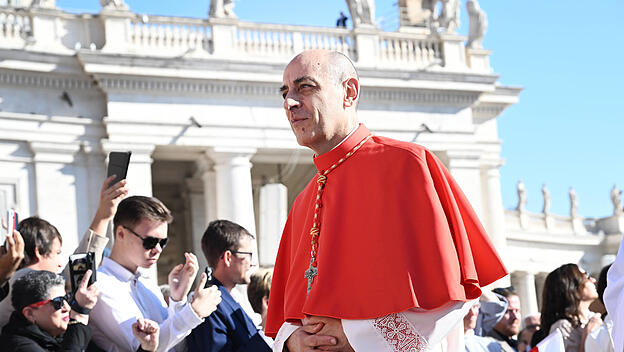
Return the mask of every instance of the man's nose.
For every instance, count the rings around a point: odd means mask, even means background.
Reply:
[[[290,95],[287,95],[284,101],[284,107],[286,110],[290,110],[294,107],[298,107],[300,104],[299,100],[294,96],[289,94]]]

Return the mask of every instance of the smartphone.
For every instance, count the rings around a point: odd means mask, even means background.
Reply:
[[[207,279],[205,286],[205,288],[209,287],[213,285],[212,280],[213,280],[212,273],[213,271],[211,267],[207,266],[204,272],[206,273]]]
[[[95,254],[94,252],[89,252],[87,253],[82,253],[74,254],[69,257],[69,263],[70,279],[72,290],[72,294],[76,292],[87,270],[91,270],[92,274],[89,280],[88,287],[96,281],[96,277]]]
[[[126,178],[131,154],[131,150],[126,152],[111,152],[109,153],[107,173],[107,177],[114,175],[117,177],[110,183],[109,182],[109,187]]]
[[[7,211],[6,220],[7,230],[6,234],[14,235],[13,234],[13,230],[17,230],[19,221],[18,213],[15,210],[11,209]],[[2,236],[2,245],[4,245],[6,241],[6,236]]]

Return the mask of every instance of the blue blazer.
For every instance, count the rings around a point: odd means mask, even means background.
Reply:
[[[217,279],[213,279],[209,284],[217,285],[222,295],[222,300],[215,311],[210,316],[206,317],[204,322],[197,326],[186,339],[189,352],[230,352],[244,351],[251,352],[270,352],[271,350],[250,318],[244,311],[238,302],[236,302],[228,291]]]

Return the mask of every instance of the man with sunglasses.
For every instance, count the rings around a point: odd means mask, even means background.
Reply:
[[[237,284],[250,284],[250,269],[252,265],[252,245],[254,238],[244,227],[227,220],[215,220],[209,224],[201,240],[202,249],[208,263],[213,270],[213,279],[207,283],[220,289],[223,301],[218,305],[216,313],[210,316],[191,333],[187,340],[189,351],[214,352],[242,351],[251,352],[271,351],[260,332],[238,302],[232,297],[231,292]]]
[[[186,298],[198,270],[197,258],[191,253],[185,253],[186,262],[177,266],[170,272],[168,279],[171,290],[170,305],[167,305],[156,283],[143,276],[144,269],[148,269],[155,265],[167,243],[168,224],[173,220],[171,213],[162,202],[152,197],[134,196],[125,199],[120,203],[113,220],[114,226],[115,241],[109,258],[104,258],[102,264],[98,270],[98,284],[102,292],[99,300],[92,313],[90,323],[94,332],[93,340],[101,348],[107,351],[137,351],[140,347],[140,342],[133,334],[132,325],[139,319],[150,319],[159,324],[160,331],[157,351],[166,351],[174,349],[204,318],[213,312],[220,301],[220,292],[215,288],[204,289],[206,277],[203,273],[200,284],[195,291],[193,301],[189,302]]]

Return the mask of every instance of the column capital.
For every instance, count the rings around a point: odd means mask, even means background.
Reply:
[[[206,155],[212,159],[215,163],[215,166],[223,165],[225,164],[243,166],[249,165],[250,168],[251,166],[250,158],[256,153],[257,149],[253,148],[230,148],[214,147],[216,148],[211,148],[206,151]]]
[[[102,149],[106,155],[113,151],[131,151],[132,153],[130,163],[147,163],[151,164],[153,162],[152,155],[155,148],[155,144],[134,144],[126,143],[112,142],[108,140],[102,140]]]
[[[77,154],[81,148],[79,144],[70,144],[30,141],[28,146],[33,154],[33,162],[65,163],[70,164],[74,162]]]

